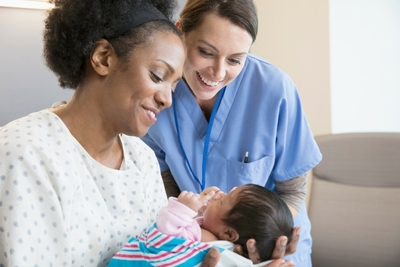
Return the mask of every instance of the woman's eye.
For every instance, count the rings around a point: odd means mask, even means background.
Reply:
[[[153,79],[155,81],[158,83],[159,83],[163,81],[163,79],[159,77],[159,76],[152,72],[150,72]]]
[[[212,56],[212,54],[205,51],[201,49],[199,50],[200,54],[203,54],[201,55],[209,57]]]

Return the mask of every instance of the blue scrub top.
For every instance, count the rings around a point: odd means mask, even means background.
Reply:
[[[233,187],[248,183],[254,183],[273,189],[273,182],[288,180],[305,173],[317,165],[322,158],[302,108],[297,89],[288,75],[274,65],[249,53],[243,69],[236,79],[227,86],[213,123],[209,141],[206,175],[204,187],[216,186],[228,193]],[[173,96],[179,127],[181,143],[185,151],[189,164],[185,160],[178,137],[174,115],[174,108],[165,109],[158,116],[156,124],[151,127],[148,133],[143,139],[155,152],[160,164],[161,171],[170,170],[180,189],[201,192],[201,185],[194,179],[188,164],[201,182],[202,176],[203,152],[208,123],[187,84],[182,80],[178,84]],[[299,267],[312,265],[308,264],[301,265],[301,262],[309,261],[311,250],[310,224],[304,204],[295,220],[295,225],[301,225],[300,240],[295,254],[289,256]],[[243,163],[243,157],[248,151],[248,163]]]

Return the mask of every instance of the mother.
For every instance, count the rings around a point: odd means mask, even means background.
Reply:
[[[143,140],[153,148],[158,158],[168,195],[178,196],[180,190],[199,192],[210,186],[217,186],[223,191],[229,192],[233,187],[248,183],[254,183],[276,190],[289,206],[295,218],[295,224],[302,229],[296,252],[288,257],[301,267],[311,267],[311,247],[310,224],[305,206],[306,186],[306,173],[320,162],[321,156],[303,111],[297,89],[288,75],[270,63],[248,53],[257,35],[258,21],[255,6],[251,0],[188,0],[176,24],[184,36],[187,56],[183,72],[183,80],[179,82],[173,96],[173,107],[160,114],[157,123]],[[249,241],[248,246],[253,249],[254,241]]]
[[[0,266],[106,266],[109,260],[128,239],[131,235],[138,234],[154,222],[160,208],[166,205],[166,197],[157,162],[153,152],[140,139],[156,121],[157,113],[171,105],[171,93],[180,79],[185,55],[182,40],[175,26],[167,17],[173,17],[174,1],[86,0],[57,0],[45,21],[44,44],[44,55],[47,65],[58,77],[61,87],[75,89],[73,97],[68,103],[34,113],[9,123],[0,129]]]

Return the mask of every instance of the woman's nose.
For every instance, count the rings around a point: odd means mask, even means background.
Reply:
[[[164,88],[158,92],[157,93],[155,97],[155,99],[157,102],[159,106],[159,109],[162,110],[171,106],[172,104],[172,94],[171,87],[169,86],[165,86],[165,88]]]

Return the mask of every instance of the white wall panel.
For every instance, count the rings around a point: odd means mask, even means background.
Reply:
[[[330,64],[332,120],[332,133],[353,132],[380,132],[384,131],[393,132],[400,132],[400,0],[330,0]]]

